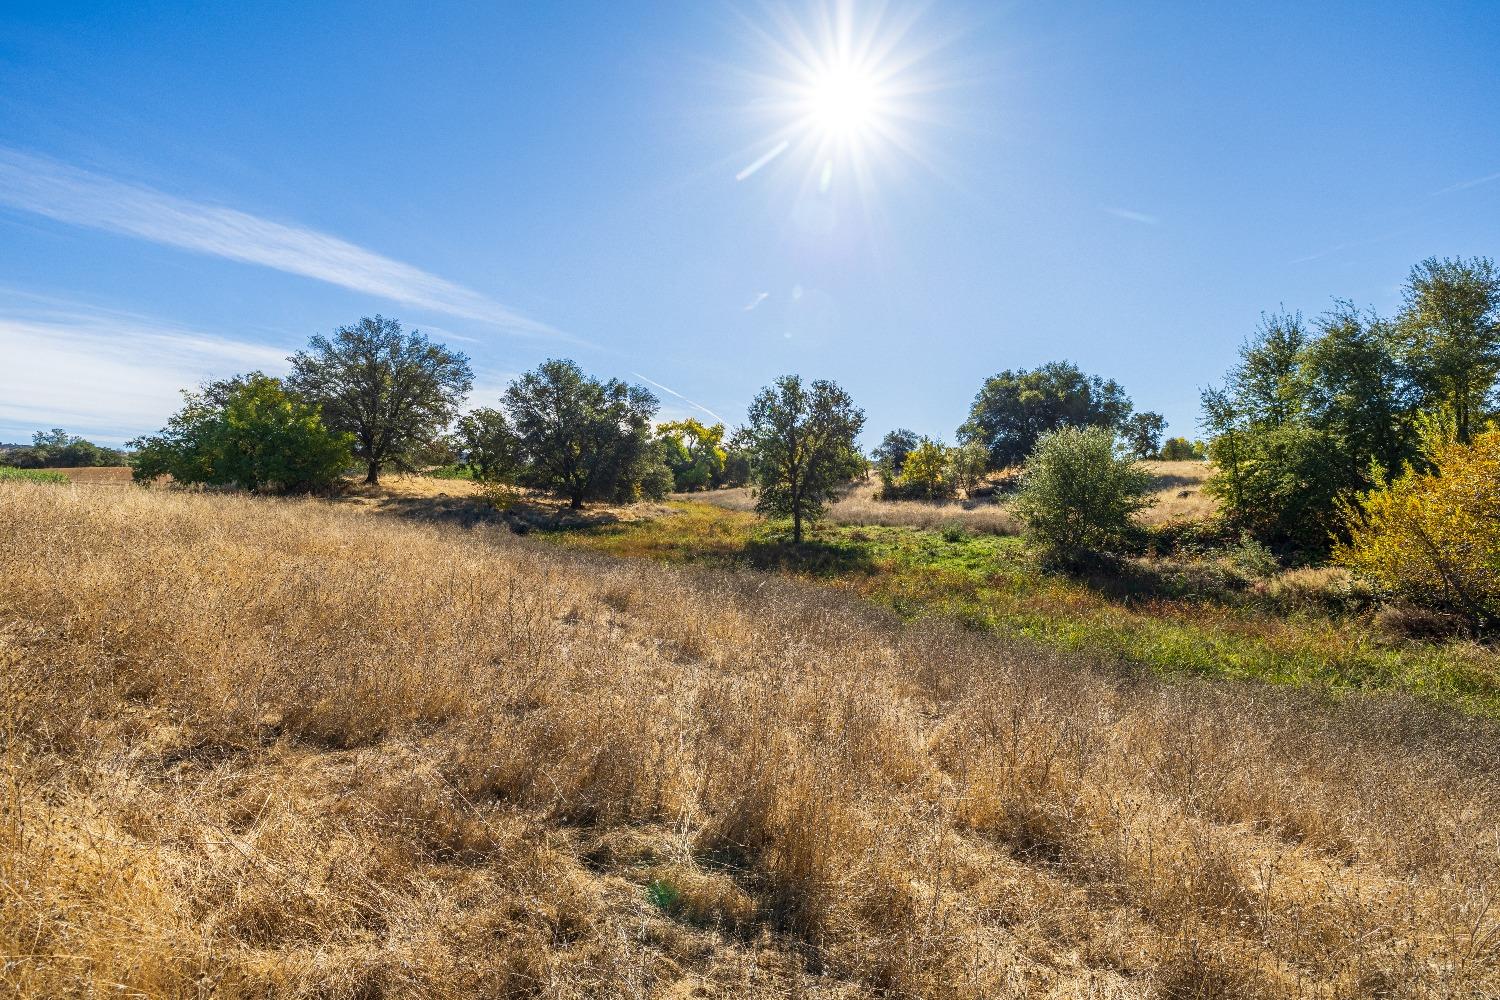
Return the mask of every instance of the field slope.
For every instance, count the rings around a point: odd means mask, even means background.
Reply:
[[[1353,695],[1334,703],[1294,690],[1157,678],[936,623],[908,624],[857,596],[778,577],[608,558],[508,535],[375,518],[327,504],[1,483],[0,508],[0,992],[21,995],[420,997],[1482,997],[1500,994],[1500,729],[1395,695]]]

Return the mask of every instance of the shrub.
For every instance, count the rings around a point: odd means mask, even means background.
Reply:
[[[952,498],[955,488],[948,464],[948,449],[940,442],[923,436],[916,446],[905,455],[900,472],[888,480],[882,471],[883,484],[882,499],[910,499],[935,500]]]
[[[1349,541],[1336,547],[1335,556],[1340,563],[1367,575],[1381,587],[1417,605],[1462,616],[1476,634],[1492,633],[1500,622],[1500,431],[1479,435],[1472,444],[1449,442],[1431,447],[1427,457],[1434,471],[1421,473],[1409,467],[1400,477],[1365,494],[1361,504],[1344,505]]]
[[[1134,532],[1132,516],[1149,506],[1150,474],[1118,450],[1112,430],[1092,426],[1084,429],[1066,428],[1042,436],[1030,457],[1013,510],[1025,523],[1025,537],[1044,561],[1073,568],[1087,563],[1100,555],[1121,552]]]
[[[324,425],[318,408],[287,393],[279,380],[254,372],[248,376],[211,384],[198,393],[184,393],[185,404],[161,433],[131,442],[136,449],[134,478],[145,482],[167,474],[180,483],[240,486],[245,489],[308,492],[328,489],[352,462],[352,436],[331,431]]]

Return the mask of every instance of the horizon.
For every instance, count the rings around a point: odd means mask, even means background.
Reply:
[[[515,10],[408,13],[398,5],[173,12],[125,6],[17,5],[0,18],[0,219],[6,250],[0,304],[0,441],[20,442],[55,426],[111,446],[163,426],[186,387],[258,368],[276,375],[309,337],[379,312],[471,356],[478,377],[467,406],[491,405],[508,379],[552,356],[650,388],[662,402],[661,420],[704,415],[737,425],[753,393],[783,373],[836,380],[868,414],[864,444],[899,426],[951,442],[984,378],[1061,359],[1122,384],[1138,409],[1164,413],[1170,435],[1198,438],[1198,389],[1220,381],[1262,313],[1282,309],[1317,317],[1338,297],[1390,316],[1410,267],[1426,257],[1493,257],[1500,218],[1500,148],[1491,96],[1500,88],[1500,9],[1488,4],[1265,6],[1250,10],[1111,10],[1102,4],[678,4],[651,17],[600,4],[578,13]]]

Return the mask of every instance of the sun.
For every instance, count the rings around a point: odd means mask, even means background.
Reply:
[[[884,112],[880,87],[874,74],[854,66],[832,66],[821,70],[807,83],[805,96],[806,112],[809,128],[832,138],[848,140],[869,132],[877,125]]]
[[[772,8],[765,23],[746,18],[746,25],[765,50],[770,68],[748,75],[761,93],[752,106],[771,126],[748,154],[749,163],[734,176],[742,182],[775,162],[781,171],[792,167],[815,190],[825,192],[847,186],[869,195],[877,177],[902,156],[926,162],[917,130],[932,121],[931,96],[947,84],[934,73],[934,55],[941,45],[919,38],[916,13],[897,15],[882,4],[857,4],[852,0],[811,0],[799,18],[786,7]]]

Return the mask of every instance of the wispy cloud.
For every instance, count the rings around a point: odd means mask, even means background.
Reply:
[[[763,291],[758,293],[752,301],[743,307],[743,311],[749,312],[754,310],[766,300],[769,296],[769,292]]]
[[[1483,176],[1459,182],[1433,192],[1434,196],[1447,194],[1469,189],[1500,180],[1500,171]]]
[[[159,428],[179,403],[179,391],[210,379],[257,369],[276,375],[285,370],[287,350],[179,327],[140,316],[81,306],[37,306],[0,294],[0,429],[0,436],[26,436],[32,428],[59,426],[105,441],[116,442]]]
[[[1104,207],[1103,211],[1119,218],[1136,223],[1154,226],[1159,225],[1161,221],[1159,217],[1149,214],[1129,209],[1114,207]]]
[[[0,146],[0,204],[72,224],[127,235],[196,252],[268,267],[455,316],[490,323],[521,334],[557,335],[557,330],[520,314],[471,289],[317,230],[268,220],[231,208],[196,202]]]
[[[631,372],[633,376],[687,403],[691,406],[712,417],[717,421],[723,423],[728,423],[724,418],[705,406],[692,400],[673,389],[649,378],[638,372]]]

